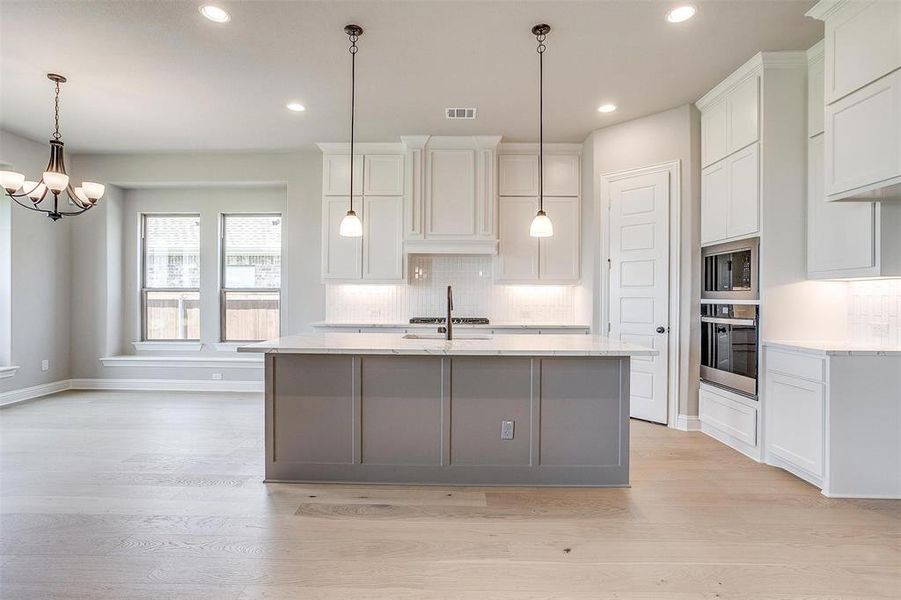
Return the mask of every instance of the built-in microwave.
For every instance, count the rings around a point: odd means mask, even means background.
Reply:
[[[705,303],[701,302],[701,361],[700,372],[701,380],[745,395],[756,399],[757,392],[759,346],[758,325],[758,305],[752,304]]]
[[[702,249],[703,272],[703,286],[701,292],[701,299],[738,300],[758,300],[758,254],[759,242],[758,237],[734,242],[706,247]]]

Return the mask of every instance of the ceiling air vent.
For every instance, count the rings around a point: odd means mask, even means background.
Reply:
[[[476,118],[477,110],[476,108],[458,108],[453,107],[449,108],[446,108],[446,119],[467,119],[471,120]]]

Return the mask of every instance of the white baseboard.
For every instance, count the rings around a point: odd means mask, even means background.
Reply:
[[[0,394],[0,407],[7,406],[27,401],[51,394],[70,389],[70,380],[62,380],[54,382],[48,383],[6,392]]]
[[[264,381],[206,380],[173,380],[151,379],[71,379],[0,393],[0,407],[12,405],[70,389],[81,390],[124,390],[165,391],[196,391],[219,392],[225,391],[253,393],[262,393],[264,389]]]
[[[675,426],[676,429],[684,431],[701,431],[701,422],[698,416],[687,415],[683,414],[678,414],[676,419]]]
[[[262,393],[264,389],[264,381],[209,380],[147,379],[124,379],[113,378],[109,379],[71,379],[71,389],[90,390],[126,390],[169,391],[216,391],[257,392]]]

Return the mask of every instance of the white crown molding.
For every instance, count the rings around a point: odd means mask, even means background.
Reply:
[[[698,416],[679,414],[676,419],[675,428],[682,431],[701,431],[701,422]]]
[[[129,379],[112,378],[108,379],[71,379],[71,389],[84,390],[132,390],[155,391],[196,391],[219,392],[241,392],[262,393],[264,389],[264,381],[230,380],[189,380],[167,379]]]
[[[764,68],[798,68],[807,66],[807,57],[805,51],[786,51],[784,52],[764,52],[758,53],[734,71],[730,75],[695,102],[696,107],[703,111],[706,107],[715,102],[748,78],[757,74]]]
[[[0,393],[0,407],[4,407],[20,403],[51,394],[70,389],[70,380],[63,380]]]
[[[501,143],[498,147],[498,154],[502,155],[525,154],[529,155],[533,154],[538,155],[538,143]],[[583,150],[583,143],[544,143],[544,154],[551,154],[581,155]]]
[[[203,356],[146,356],[123,355],[119,356],[102,357],[100,360],[104,367],[131,367],[154,368],[210,368],[233,369],[255,369],[262,370],[264,365],[262,357],[248,356],[221,356],[215,355],[207,357]]]
[[[840,10],[844,5],[848,4],[850,0],[821,0],[805,13],[806,16],[823,21],[830,17]]]
[[[823,59],[825,54],[825,40],[823,39],[818,42],[813,46],[806,51],[807,59],[809,63],[814,62],[818,60]]]
[[[14,376],[20,367],[18,366],[5,366],[0,368],[0,379],[10,378]]]
[[[403,143],[399,142],[395,143],[367,142],[354,144],[355,154],[361,155],[370,154],[403,154],[406,149]],[[350,146],[349,142],[326,143],[316,143],[323,154],[348,154],[350,150]]]

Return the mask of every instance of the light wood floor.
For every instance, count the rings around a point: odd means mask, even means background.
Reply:
[[[901,502],[828,500],[815,489],[780,470],[757,464],[699,433],[688,434],[636,421],[632,428],[632,489],[516,489],[262,484],[262,404],[260,396],[146,392],[69,392],[0,411],[2,504],[0,582],[3,598],[128,599],[441,599],[604,598],[629,599],[816,599],[901,597]]]

